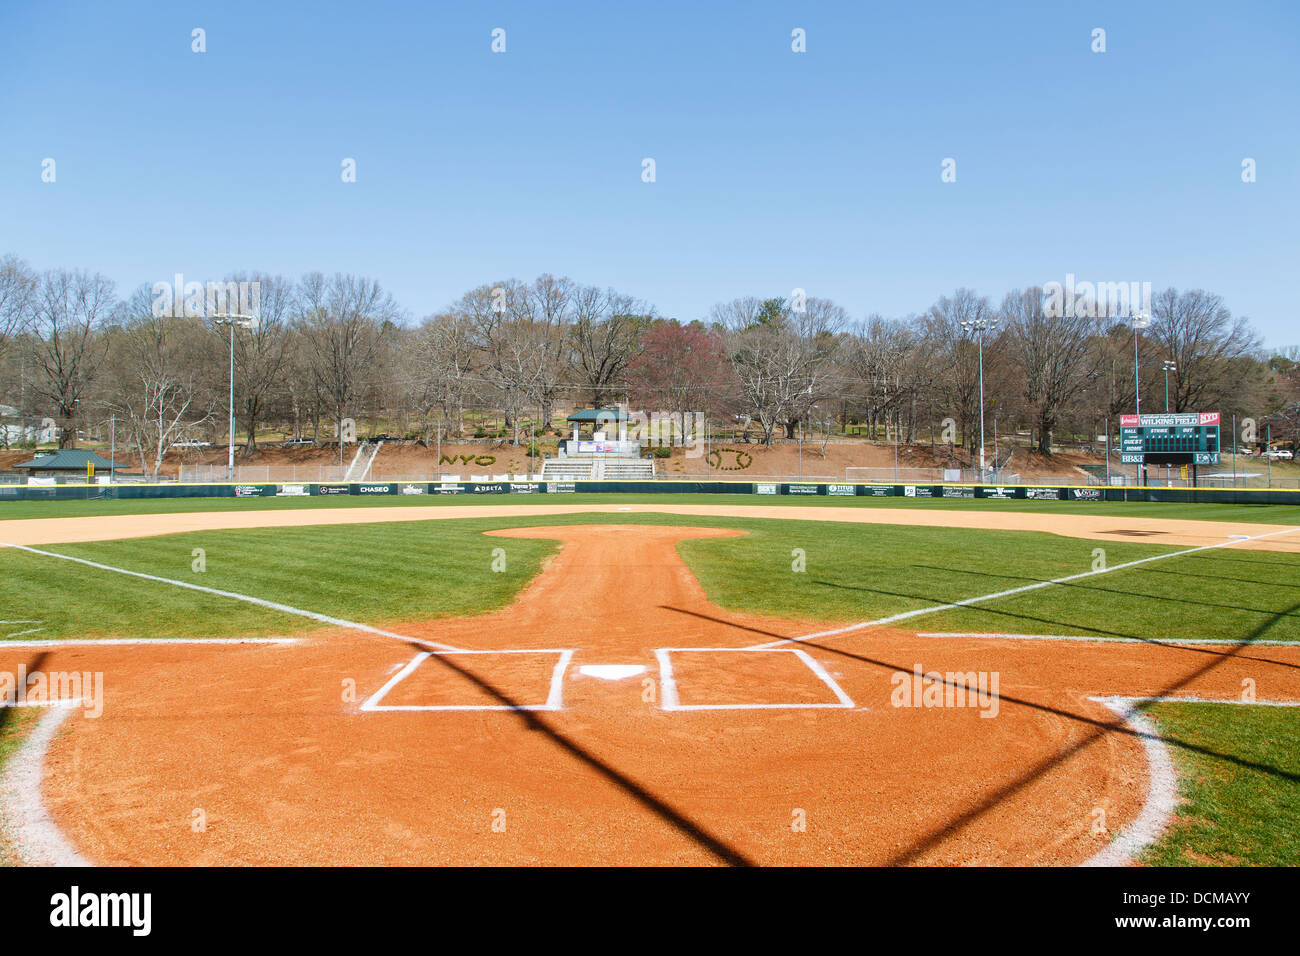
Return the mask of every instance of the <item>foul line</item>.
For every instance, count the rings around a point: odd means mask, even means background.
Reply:
[[[93,865],[78,853],[56,826],[46,810],[42,799],[41,784],[45,760],[53,738],[73,707],[80,704],[80,700],[62,701],[43,716],[10,759],[0,779],[0,804],[3,808],[6,828],[14,838],[16,848],[29,864],[85,867]]]
[[[1141,740],[1148,762],[1149,773],[1145,798],[1137,819],[1109,844],[1080,865],[1084,867],[1109,867],[1130,865],[1143,852],[1154,844],[1165,830],[1178,802],[1178,782],[1169,750],[1152,720],[1136,710],[1136,699],[1112,697],[1108,698],[1091,698],[1119,715],[1129,729]]]
[[[1261,640],[1205,639],[1108,637],[1097,635],[1048,635],[983,632],[922,632],[915,635],[920,638],[949,639],[1008,640],[1072,642],[1107,644],[1152,644],[1174,646],[1190,645],[1201,646],[1300,646],[1300,640]]]
[[[222,590],[116,567],[76,557],[45,551],[27,546],[0,543],[0,548],[7,547],[35,554],[64,560],[103,570],[237,600],[330,625],[364,632],[407,642],[413,642],[446,651],[461,650],[450,645],[411,637],[360,623],[313,612],[287,605],[235,592]]]
[[[789,643],[802,642],[836,636],[870,627],[881,626],[932,613],[968,606],[1069,582],[1106,574],[1153,562],[1205,551],[1227,547],[1252,541],[1300,531],[1300,528],[1287,528],[1281,530],[1248,537],[1235,538],[1227,541],[1139,559],[1121,564],[1046,581],[1039,582],[950,603],[898,613],[887,617],[796,637],[753,645],[745,649],[754,650],[771,648]]]

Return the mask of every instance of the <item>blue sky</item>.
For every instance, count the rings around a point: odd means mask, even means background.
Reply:
[[[1121,3],[1043,1],[1019,3],[185,3],[4,3],[0,8],[0,246],[43,268],[75,265],[105,272],[125,291],[181,273],[203,282],[236,270],[356,272],[377,277],[416,318],[440,308],[478,283],[550,272],[641,296],[668,317],[702,318],[713,303],[741,295],[788,295],[795,286],[838,301],[855,317],[914,313],[962,285],[999,299],[1007,289],[1055,280],[1138,281],[1218,292],[1277,346],[1300,344],[1294,295],[1300,187],[1300,3]],[[357,160],[357,183],[340,181],[343,158]],[[1257,183],[1241,182],[1242,158],[1257,161]],[[190,52],[193,28],[206,30],[207,53]],[[505,28],[507,52],[491,53],[491,30]],[[957,182],[940,182],[941,162],[956,159]],[[806,30],[807,53],[791,52],[793,28]],[[642,158],[655,159],[657,182],[641,182]],[[56,159],[57,182],[40,181],[44,158]],[[1090,51],[1095,27],[1106,29],[1106,53]]]

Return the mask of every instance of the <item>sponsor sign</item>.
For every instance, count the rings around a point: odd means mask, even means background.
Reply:
[[[986,487],[981,490],[981,497],[992,499],[1012,499],[1016,498],[1016,489],[1013,487],[1002,487]]]
[[[458,483],[442,482],[437,487],[437,493],[442,494],[457,494],[462,493],[466,490],[464,485]]]
[[[317,486],[317,494],[322,495],[346,495],[350,493],[350,486],[347,484],[322,484]]]
[[[237,485],[234,486],[234,493],[236,497],[248,497],[261,496],[263,493],[262,487],[258,485]]]
[[[1043,500],[1061,500],[1062,496],[1060,488],[1035,488],[1031,487],[1026,489],[1026,497],[1030,499]]]
[[[1077,500],[1083,500],[1098,501],[1103,500],[1103,493],[1100,489],[1092,488],[1075,488],[1071,490],[1071,497]]]
[[[544,488],[540,483],[534,482],[513,482],[509,484],[509,493],[522,494],[533,494],[544,493]]]
[[[393,485],[388,483],[382,484],[360,484],[358,487],[358,494],[393,494]]]
[[[761,483],[755,485],[755,493],[762,495],[774,495],[778,494],[778,486],[773,483]]]
[[[864,495],[873,496],[894,496],[894,488],[891,486],[880,486],[862,486]]]
[[[505,493],[507,489],[506,485],[501,483],[494,483],[484,484],[480,483],[473,486],[472,492],[476,494],[486,494]]]
[[[831,484],[827,486],[827,494],[834,496],[854,496],[858,493],[856,486],[843,484]]]
[[[973,487],[965,486],[943,486],[941,493],[941,497],[952,498],[973,498],[975,495]]]
[[[550,482],[547,487],[548,493],[574,493],[576,490],[576,484],[573,482]]]
[[[406,495],[422,495],[426,493],[426,486],[423,484],[401,484],[399,488],[399,494]]]
[[[308,486],[304,484],[284,484],[279,486],[276,492],[276,496],[308,496],[310,493]]]
[[[787,494],[798,495],[815,495],[819,494],[819,486],[812,484],[790,484],[786,486],[787,490]]]

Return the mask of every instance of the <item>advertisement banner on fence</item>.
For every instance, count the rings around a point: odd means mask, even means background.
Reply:
[[[576,490],[576,484],[573,482],[549,482],[546,489],[550,493],[574,493]]]
[[[762,495],[774,495],[778,494],[778,485],[774,483],[761,483],[755,485],[755,493]]]
[[[994,486],[996,487],[983,487],[979,489],[979,497],[991,499],[1001,499],[1005,500],[1017,498],[1017,489],[1013,487]]]
[[[316,486],[316,493],[319,495],[349,495],[351,490],[349,484],[321,484]]]
[[[944,485],[941,492],[941,497],[950,498],[971,498],[975,497],[975,488],[968,486],[962,486]]]
[[[857,492],[856,486],[849,484],[829,484],[826,491],[827,495],[836,496],[856,496]]]
[[[435,486],[438,494],[459,494],[465,491],[465,486],[459,483],[451,482],[444,482]]]
[[[275,492],[276,496],[310,496],[309,487],[304,484],[281,484]]]
[[[515,494],[535,494],[544,493],[545,488],[541,483],[533,482],[527,482],[521,483],[513,482],[509,484],[509,492]]]
[[[476,494],[503,494],[507,492],[507,485],[504,483],[480,483],[474,485],[471,490]]]
[[[377,494],[385,495],[394,493],[393,485],[389,483],[381,484],[358,484],[358,494],[366,495]]]
[[[861,490],[861,494],[868,496],[875,496],[879,497],[892,496],[896,495],[895,486],[889,486],[873,485],[871,486],[860,486]]]
[[[425,494],[427,490],[427,486],[422,483],[404,483],[399,486],[399,494],[406,495],[421,495]]]
[[[821,493],[821,486],[813,484],[789,484],[785,486],[787,495],[817,495]]]
[[[1060,500],[1064,497],[1062,493],[1063,489],[1058,488],[1038,487],[1031,487],[1026,489],[1026,498],[1036,500]]]
[[[1102,489],[1098,488],[1074,488],[1070,490],[1070,497],[1076,500],[1099,501],[1104,500],[1104,493]]]
[[[265,495],[275,494],[274,486],[266,486],[243,484],[238,484],[234,486],[234,493],[235,497],[253,497]]]

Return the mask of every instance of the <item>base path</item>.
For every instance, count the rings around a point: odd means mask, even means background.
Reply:
[[[1258,537],[1286,531],[1288,526],[1257,523],[1001,511],[929,509],[909,507],[687,504],[560,505],[552,504],[480,504],[198,512],[167,514],[0,520],[0,544],[31,545],[96,541],[190,532],[292,526],[333,525],[446,519],[626,513],[822,521],[996,530],[1040,531],[1078,538],[1120,541],[1142,540],[1174,546],[1198,546],[1221,543],[1234,536]],[[1264,538],[1240,544],[1242,548],[1300,553],[1300,536]]]
[[[1249,676],[1265,698],[1300,700],[1300,648],[1057,643],[926,638],[878,627],[776,651],[751,650],[758,643],[809,633],[807,623],[736,614],[712,606],[674,548],[682,538],[737,535],[731,530],[633,525],[578,526],[497,530],[493,536],[559,539],[564,546],[511,607],[479,617],[391,626],[411,642],[331,628],[283,646],[43,648],[40,669],[105,672],[104,711],[97,719],[73,710],[46,754],[45,802],[49,817],[79,854],[101,864],[1072,864],[1093,858],[1147,803],[1148,764],[1142,740],[1094,695],[1234,697]],[[896,691],[918,666],[925,672],[997,672],[997,696],[946,707],[897,706]],[[32,652],[0,647],[0,671],[33,664]],[[511,653],[431,653],[426,641],[471,651]],[[1110,832],[1091,832],[1100,808]]]

